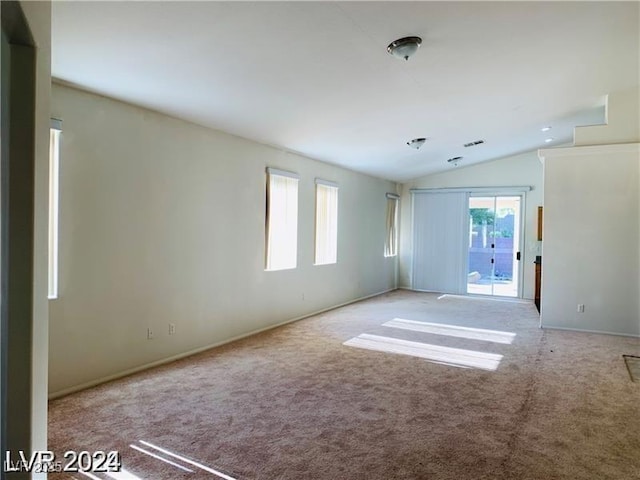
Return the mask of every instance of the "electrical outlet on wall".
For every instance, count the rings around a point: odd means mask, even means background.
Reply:
[[[176,325],[172,323],[169,323],[169,335],[174,335],[176,332]]]
[[[154,334],[152,329],[150,328],[148,328],[147,331],[147,339],[149,340],[153,339]]]
[[[585,305],[583,304],[578,304],[577,307],[577,312],[580,313],[584,313],[585,309]]]

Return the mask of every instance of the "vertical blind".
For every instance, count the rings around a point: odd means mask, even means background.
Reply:
[[[460,294],[466,292],[467,253],[466,249],[468,240],[468,192],[429,193],[425,192],[412,192],[413,198],[413,254],[412,275],[413,289],[420,290]]]
[[[267,201],[266,224],[266,270],[279,270],[296,268],[297,262],[297,233],[298,211],[298,178],[296,174],[273,169],[267,169]]]
[[[397,227],[398,210],[399,196],[392,194],[387,194],[387,204],[386,227],[386,231],[384,255],[388,257],[397,255],[397,240],[398,236]]]
[[[338,186],[332,183],[320,180],[316,180],[316,219],[315,252],[315,264],[319,265],[337,263],[337,241],[338,219]]]

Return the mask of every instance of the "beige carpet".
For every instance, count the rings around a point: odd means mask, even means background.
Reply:
[[[59,454],[67,450],[120,450],[125,470],[135,479],[223,478],[203,469],[201,465],[234,479],[446,479],[465,480],[640,479],[640,384],[630,381],[622,354],[640,355],[639,339],[538,329],[538,316],[533,304],[437,296],[423,293],[396,291],[274,330],[177,362],[50,402],[49,447]],[[500,360],[496,369],[462,368],[413,356],[342,345],[361,334],[411,342],[413,352],[442,347]],[[484,338],[465,338],[465,328],[455,329],[459,336],[407,329],[382,325],[396,319],[391,325],[425,322],[501,332],[497,338],[512,338],[512,344]],[[87,478],[77,474],[73,476],[55,475],[51,478]],[[170,464],[140,451],[144,450],[174,463]],[[194,462],[180,459],[165,452],[172,452]],[[101,473],[91,478],[113,478]]]

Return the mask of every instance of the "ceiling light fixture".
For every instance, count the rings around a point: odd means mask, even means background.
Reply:
[[[546,126],[542,128],[541,129],[542,132],[546,132],[550,131],[552,127],[550,126]]]
[[[388,53],[392,55],[397,58],[401,58],[406,61],[414,54],[415,54],[421,44],[422,40],[420,37],[415,36],[411,36],[398,39],[389,44],[387,48]]]
[[[408,146],[417,150],[421,148],[423,146],[427,139],[425,138],[416,138],[406,142]]]
[[[555,139],[553,138],[547,138],[543,141],[545,141],[545,143],[549,143],[553,141]]]

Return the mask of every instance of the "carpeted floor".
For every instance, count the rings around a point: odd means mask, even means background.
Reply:
[[[392,479],[467,480],[640,479],[640,384],[631,382],[622,354],[640,355],[640,339],[539,329],[534,304],[454,297],[404,291],[396,291],[279,328],[190,358],[50,402],[49,447],[59,455],[66,450],[119,450],[127,477],[94,473],[91,478],[126,478],[152,480],[190,478],[279,479]],[[385,342],[413,346],[407,353],[430,349],[499,360],[492,368],[460,368],[457,355],[437,364],[420,357],[342,345],[363,334],[386,338]],[[466,335],[467,330],[423,328],[421,332],[409,329],[417,321],[504,332]],[[52,478],[84,478],[88,476],[55,474]]]

